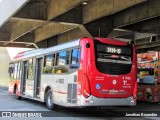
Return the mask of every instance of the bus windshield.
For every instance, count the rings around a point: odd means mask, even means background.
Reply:
[[[103,43],[95,41],[95,48],[96,62],[96,66],[99,71],[103,73],[115,75],[121,75],[129,73],[131,71],[132,63],[132,46],[130,45],[123,46],[113,45]]]

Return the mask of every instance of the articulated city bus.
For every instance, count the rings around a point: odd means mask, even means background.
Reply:
[[[22,98],[22,97],[40,101],[45,102],[48,109],[56,109],[58,105],[69,107],[75,107],[98,106],[136,106],[137,80],[137,64],[136,51],[135,46],[124,42],[113,39],[99,38],[82,38],[76,40],[55,46],[48,48],[44,49],[40,49],[21,53],[16,56],[14,60],[14,72],[13,74],[14,80],[9,86],[9,94],[16,94],[18,100]]]

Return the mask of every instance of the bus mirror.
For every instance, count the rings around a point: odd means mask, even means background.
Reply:
[[[86,45],[87,48],[90,48],[90,44],[88,42]]]

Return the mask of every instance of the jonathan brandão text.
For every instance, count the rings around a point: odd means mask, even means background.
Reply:
[[[125,117],[126,116],[134,116],[137,117],[135,116],[139,117],[137,116],[144,117],[155,117],[159,116],[155,113],[126,113]]]

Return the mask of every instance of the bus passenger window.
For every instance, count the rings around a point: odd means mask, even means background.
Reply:
[[[73,51],[72,49],[71,60],[71,67],[70,68],[72,69],[80,67],[79,66],[79,61],[80,63],[79,59],[80,61],[80,49],[74,49]]]
[[[61,69],[58,69],[56,72],[57,74],[61,74],[62,73]]]
[[[45,56],[44,67],[49,67],[54,66],[55,54],[49,54],[51,55],[47,55]]]
[[[55,68],[52,68],[52,74],[56,73],[55,72],[55,69],[54,71]]]
[[[28,63],[27,74],[27,79],[33,80],[33,59],[29,59]]]
[[[17,75],[17,79],[20,79],[21,77],[21,62],[18,62]]]
[[[50,55],[46,55],[44,60],[44,64],[43,73],[46,74],[53,74],[54,72],[54,68],[55,58],[55,54],[48,54]]]
[[[51,67],[44,67],[43,69],[43,73],[48,74],[52,73],[53,75],[53,68]]]
[[[67,52],[65,51],[59,53],[59,58],[58,65],[65,65],[66,63],[67,58],[66,60],[67,57]]]
[[[54,71],[56,74],[68,73],[69,69],[67,65],[69,64],[69,61],[70,55],[69,51],[63,51],[61,52],[56,54],[56,65]]]
[[[10,64],[9,62],[8,74],[9,72],[9,77],[13,77],[14,65],[12,62]]]
[[[68,51],[63,51],[59,53],[57,53],[56,60],[56,65],[68,65],[69,64],[70,52]]]
[[[55,67],[55,70],[56,74],[67,73],[68,73],[69,69],[68,70],[68,66],[62,66],[60,67]]]

